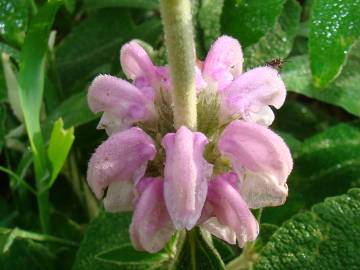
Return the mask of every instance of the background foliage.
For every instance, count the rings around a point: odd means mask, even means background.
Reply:
[[[168,269],[281,269],[359,269],[360,217],[360,73],[360,0],[192,0],[198,57],[202,58],[213,41],[221,34],[228,34],[237,38],[243,46],[246,69],[263,65],[277,57],[285,61],[281,73],[289,92],[286,104],[276,114],[277,118],[273,127],[289,144],[296,164],[288,182],[290,193],[287,203],[281,207],[264,209],[259,240],[242,250],[197,231],[187,236],[178,235],[159,254],[146,254],[132,249],[128,234],[130,214],[105,214],[94,199],[85,182],[87,162],[95,147],[106,137],[104,132],[95,130],[99,118],[88,110],[86,99],[87,86],[97,73],[109,73],[122,77],[119,62],[119,48],[128,40],[136,38],[146,42],[154,48],[154,61],[164,63],[165,53],[157,0],[50,0],[0,0],[0,50],[2,63],[0,72],[0,269]],[[174,249],[177,243],[181,250],[175,259]]]

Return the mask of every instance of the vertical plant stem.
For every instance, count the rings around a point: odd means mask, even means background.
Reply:
[[[196,131],[197,121],[196,94],[195,79],[195,50],[193,34],[193,30],[191,12],[191,4],[190,0],[160,0],[160,6],[165,35],[165,43],[167,50],[173,88],[174,115],[175,127],[177,128],[184,125]]]
[[[87,211],[89,219],[92,219],[98,215],[99,209],[97,201],[92,194],[88,187],[85,180],[82,178],[77,165],[76,153],[72,152],[69,156],[68,160],[69,176],[69,180],[75,193],[81,202],[83,206]]]

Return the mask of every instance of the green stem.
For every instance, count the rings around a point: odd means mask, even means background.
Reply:
[[[74,152],[69,155],[68,162],[69,173],[70,175],[69,179],[73,189],[76,195],[77,195],[83,206],[87,211],[89,219],[92,219],[98,215],[99,209],[98,204],[96,200],[89,189],[86,183],[85,179],[82,178],[80,173],[79,173],[76,156]]]
[[[0,228],[0,234],[11,234],[13,238],[17,238],[30,239],[36,241],[40,241],[51,242],[68,246],[71,246],[76,247],[80,245],[76,242],[69,240],[49,235],[36,233],[19,229],[17,228]]]
[[[195,51],[191,11],[191,4],[190,0],[160,0],[160,6],[165,35],[165,43],[167,50],[173,88],[174,115],[175,127],[177,128],[184,125],[196,131],[197,121],[196,94],[195,77]]]
[[[17,175],[17,174],[10,170],[2,166],[0,166],[0,171],[2,171],[12,177],[21,185],[26,188],[35,195],[37,195],[37,191],[33,188],[24,180]]]

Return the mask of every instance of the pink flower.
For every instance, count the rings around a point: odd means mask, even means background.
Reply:
[[[88,93],[88,102],[90,109],[94,112],[104,112],[98,126],[99,129],[105,129],[109,136],[119,131],[125,130],[139,122],[151,122],[156,121],[157,115],[154,102],[157,96],[161,96],[167,93],[160,93],[163,89],[168,92],[172,89],[169,68],[165,66],[155,66],[146,51],[135,41],[128,42],[121,48],[120,57],[121,65],[124,72],[128,79],[132,80],[132,84],[124,80],[108,75],[99,75],[95,78],[90,87]],[[197,89],[205,88],[206,84],[201,75],[200,69],[196,66],[196,81]],[[169,104],[171,104],[171,95],[165,95]]]
[[[223,36],[217,39],[211,47],[203,64],[202,74],[205,80],[211,88],[217,89],[221,91],[231,83],[236,77],[240,75],[242,71],[243,59],[243,55],[240,44],[236,39],[227,36]]]
[[[246,242],[255,240],[259,232],[259,225],[249,209],[247,204],[240,194],[237,185],[237,178],[235,174],[231,173],[226,173],[216,177],[210,182],[207,200],[208,206],[211,209],[210,216],[214,216],[206,221],[202,226],[216,236],[232,244],[235,244],[237,240],[240,247],[243,247]]]
[[[164,181],[160,178],[143,178],[139,183],[140,188],[138,188],[138,192],[140,193],[138,201],[135,208],[130,229],[131,240],[135,248],[139,250],[144,250],[153,253],[157,252],[163,248],[173,234],[175,230],[173,226],[165,204],[163,193],[163,187]]]
[[[125,131],[117,133],[111,136],[102,144],[96,150],[89,162],[87,176],[87,181],[97,198],[102,198],[104,193],[104,189],[108,188],[106,196],[104,200],[106,209],[113,212],[127,210],[132,208],[132,202],[133,196],[132,191],[132,187],[145,173],[147,162],[155,157],[156,149],[153,140],[141,129],[135,127]]]
[[[131,127],[133,123],[149,120],[155,118],[155,110],[153,102],[136,87],[128,82],[109,75],[100,75],[95,78],[90,87],[88,93],[88,103],[92,112],[104,112],[104,113],[97,128],[104,128],[107,132],[110,135],[118,131],[122,131]]]
[[[176,229],[191,229],[197,222],[200,216],[207,194],[208,182],[212,173],[212,165],[207,162],[203,156],[205,146],[208,142],[206,136],[199,132],[193,132],[183,126],[178,129],[176,133],[169,133],[162,139],[162,144],[166,152],[166,158],[164,176],[164,189],[165,202],[170,215]]]
[[[285,100],[286,92],[285,86],[277,71],[270,67],[261,67],[253,69],[242,74],[243,55],[240,45],[237,40],[227,36],[222,36],[215,41],[210,50],[203,64],[202,74],[210,89],[218,90],[220,95],[220,113],[219,118],[222,123],[226,123],[236,118],[240,118],[246,121],[254,122],[268,126],[274,121],[274,115],[269,105],[273,106],[277,109],[281,107]]]
[[[237,120],[229,124],[221,134],[218,145],[220,152],[229,159],[240,180],[240,192],[250,208],[258,208],[268,206],[276,206],[284,203],[288,192],[286,181],[292,169],[293,164],[290,152],[288,148],[282,139],[268,128],[254,123]]]
[[[285,101],[286,89],[276,70],[269,67],[258,67],[242,74],[243,56],[240,44],[232,37],[222,36],[213,44],[204,62],[195,67],[196,73],[196,85],[198,92],[204,91],[211,96],[216,92],[215,105],[220,105],[219,115],[220,125],[225,127],[221,134],[204,131],[209,137],[200,132],[194,132],[183,126],[173,133],[168,133],[172,128],[162,110],[170,107],[172,86],[168,67],[154,65],[151,59],[142,47],[134,41],[125,44],[121,50],[120,61],[125,74],[132,83],[107,75],[99,75],[93,82],[89,89],[88,100],[91,111],[104,113],[99,124],[111,136],[96,151],[90,159],[87,177],[88,182],[97,198],[103,198],[105,209],[112,212],[116,212],[135,209],[130,229],[131,238],[134,248],[154,253],[161,250],[174,232],[183,229],[189,230],[198,225],[220,238],[232,244],[238,243],[242,248],[246,242],[255,240],[259,232],[259,224],[249,209],[284,204],[288,191],[286,182],[293,166],[290,151],[282,139],[267,127],[275,118],[270,106],[280,108]],[[214,166],[205,159],[205,147],[210,143],[206,153],[206,159],[214,161],[217,176],[212,175]],[[225,169],[217,163],[218,159],[224,160],[231,165]],[[157,171],[165,173],[156,177],[148,177]],[[141,121],[143,129],[132,127]],[[152,159],[151,170],[147,170],[147,163]],[[219,128],[218,122],[214,120],[215,130]],[[108,189],[104,198],[104,189]]]

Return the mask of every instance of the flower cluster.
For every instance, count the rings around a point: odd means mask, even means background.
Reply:
[[[121,48],[121,65],[130,82],[108,75],[98,75],[91,85],[88,94],[88,102],[92,112],[103,112],[98,128],[104,128],[110,137],[96,149],[89,163],[87,180],[97,198],[102,199],[106,210],[112,212],[134,210],[130,232],[132,243],[137,249],[152,252],[161,250],[175,231],[183,229],[190,230],[195,226],[199,226],[225,241],[242,246],[248,241],[256,240],[259,230],[258,224],[250,209],[281,205],[285,201],[288,191],[286,181],[292,169],[292,159],[288,148],[281,138],[268,128],[275,118],[270,106],[278,108],[285,102],[286,89],[277,71],[269,66],[259,67],[242,73],[243,57],[240,45],[235,39],[223,35],[212,46],[205,60],[196,64],[196,85],[198,98],[199,128],[197,133],[183,126],[175,130],[172,124],[171,99],[172,86],[168,67],[155,65],[142,47],[133,40]],[[215,115],[216,120],[206,121],[210,115]]]

